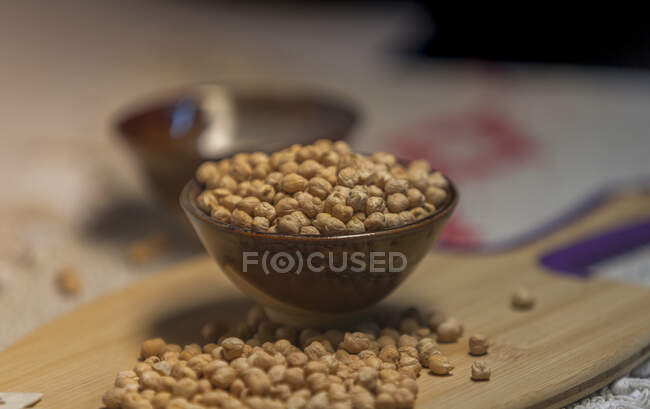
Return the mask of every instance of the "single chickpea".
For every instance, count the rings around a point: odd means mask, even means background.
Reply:
[[[473,361],[471,369],[471,380],[478,381],[489,380],[491,375],[491,371],[489,367],[482,361]]]
[[[226,189],[232,193],[236,192],[238,188],[238,184],[237,182],[232,176],[228,175],[225,175],[220,178],[217,188]]]
[[[350,353],[357,354],[362,351],[368,349],[370,345],[370,340],[366,334],[362,332],[346,332],[343,341],[339,344],[339,348],[343,349]]]
[[[413,393],[409,389],[405,388],[398,388],[393,397],[395,400],[397,408],[412,408],[415,403],[415,397]]]
[[[237,182],[241,182],[245,181],[249,179],[252,173],[252,169],[248,162],[243,160],[233,160],[231,169],[230,174]]]
[[[273,198],[272,203],[275,205],[285,198],[290,197],[290,196],[283,192],[276,192],[276,193]]]
[[[211,217],[218,221],[219,221],[225,224],[230,224],[231,222],[231,212],[226,208],[222,206],[217,206],[212,210],[211,215]]]
[[[302,226],[300,229],[299,234],[304,235],[320,235],[320,232],[316,227],[312,226]]]
[[[309,145],[301,148],[297,151],[295,157],[297,162],[303,163],[308,160],[316,160],[320,156],[319,151],[316,147]]]
[[[210,214],[213,209],[218,206],[218,200],[213,191],[204,191],[200,193],[197,197],[197,204],[200,209],[206,213]]]
[[[354,234],[361,233],[365,232],[365,228],[364,223],[357,218],[353,216],[346,224],[346,230],[350,233]]]
[[[289,215],[293,216],[299,223],[301,227],[303,226],[307,226],[311,224],[311,220],[301,211],[300,210],[296,210]]]
[[[376,212],[383,212],[385,209],[385,203],[382,197],[372,196],[368,198],[366,206],[366,214],[369,215]]]
[[[301,224],[299,220],[291,214],[289,215],[283,216],[279,218],[277,226],[278,232],[282,233],[291,234],[297,234],[300,232]]]
[[[369,391],[376,391],[377,383],[379,375],[377,370],[373,368],[368,367],[360,368],[357,379],[358,384],[362,386]]]
[[[446,190],[440,188],[436,186],[430,186],[426,188],[425,194],[427,202],[435,206],[438,206],[444,202],[447,196]]]
[[[472,334],[469,339],[469,347],[471,355],[483,355],[487,353],[488,348],[488,344],[487,340],[485,336],[481,334]]]
[[[313,218],[314,217],[323,210],[323,203],[320,198],[312,196],[310,193],[305,192],[297,197],[296,198],[299,204],[300,210],[309,217]]]
[[[154,338],[144,341],[141,346],[140,354],[143,359],[150,358],[148,357],[160,354],[166,343],[162,338]]]
[[[280,186],[282,191],[291,194],[301,191],[305,189],[308,183],[306,179],[302,176],[296,173],[289,173],[284,176]]]
[[[394,155],[384,152],[377,152],[372,155],[372,160],[376,163],[380,163],[388,166],[392,166],[396,164],[396,159]]]
[[[387,195],[398,194],[396,193],[406,194],[409,187],[409,181],[405,179],[395,178],[388,180],[385,184],[384,190]]]
[[[253,211],[255,207],[259,204],[260,204],[260,200],[257,197],[253,196],[248,196],[238,201],[235,208],[243,211],[249,215],[253,215]]]
[[[275,209],[277,217],[287,216],[295,211],[299,210],[299,204],[297,200],[293,198],[289,197],[285,197],[276,204]]]
[[[266,163],[261,163],[256,165],[255,165],[252,170],[251,177],[255,179],[265,179],[267,176],[271,171],[271,169],[270,164]]]
[[[261,369],[256,367],[252,367],[247,370],[243,373],[243,380],[246,386],[250,392],[254,395],[263,395],[267,394],[271,386],[271,382],[269,376]]]
[[[449,343],[450,342],[456,342],[462,334],[462,330],[460,324],[456,319],[450,318],[445,321],[439,325],[437,329],[438,339],[439,342]]]
[[[267,202],[271,202],[275,196],[276,192],[275,188],[272,186],[268,184],[264,184],[257,189],[255,189],[254,194],[260,201]]]
[[[181,396],[189,399],[193,396],[198,392],[198,383],[195,379],[187,378],[182,378],[175,383],[172,389],[172,394],[176,396]]]
[[[412,186],[424,192],[428,186],[428,172],[424,171],[420,169],[409,169],[407,173],[410,182]]]
[[[366,409],[370,409],[375,408],[375,399],[373,395],[366,389],[359,385],[356,385],[351,388],[350,393],[353,408]]]
[[[416,221],[428,215],[428,212],[422,207],[417,207],[410,210],[410,211]]]
[[[298,168],[298,174],[307,179],[308,180],[316,176],[323,166],[314,160],[312,159],[308,159],[301,163]]]
[[[409,188],[407,191],[407,197],[409,201],[409,208],[411,208],[420,207],[424,205],[426,199],[425,198],[424,194],[419,190],[415,188]]]
[[[535,302],[535,298],[528,290],[524,288],[519,288],[521,289],[516,290],[512,297],[511,303],[513,308],[520,310],[526,310],[530,309],[534,306]]]
[[[354,209],[350,206],[345,205],[341,203],[338,203],[332,207],[331,212],[332,216],[333,216],[345,223],[351,219],[354,211]]]
[[[232,210],[231,220],[234,225],[246,228],[251,228],[253,220],[249,214],[244,211],[239,209]]]
[[[220,176],[217,164],[214,162],[207,161],[202,163],[198,168],[195,175],[196,178],[199,183],[209,189],[215,188],[217,186]]]
[[[308,358],[307,355],[302,352],[296,351],[298,352],[293,352],[291,353],[286,357],[288,365],[294,367],[302,367],[308,362]]]
[[[224,207],[228,210],[232,212],[236,207],[237,203],[242,200],[242,197],[238,195],[230,195],[225,197],[220,200],[220,205]]]
[[[244,350],[244,343],[241,339],[234,337],[230,337],[225,339],[221,342],[221,346],[223,349],[223,354],[225,359],[229,361],[239,357],[243,354]]]
[[[269,222],[274,220],[276,216],[276,211],[274,206],[267,202],[260,202],[254,207],[253,212],[254,217],[262,217],[266,218]]]
[[[333,189],[332,184],[322,177],[317,176],[310,179],[308,184],[307,191],[312,195],[321,199],[324,199],[329,196]]]
[[[266,218],[257,216],[253,218],[252,228],[255,230],[264,232],[267,231],[270,226],[270,221]]]
[[[332,148],[333,150],[341,155],[349,154],[351,150],[349,145],[346,142],[342,141],[337,141],[333,143]]]
[[[255,166],[261,164],[268,163],[270,159],[268,155],[269,154],[267,154],[263,152],[254,152],[249,155],[248,160],[248,162],[252,165],[250,166]]]
[[[334,167],[338,166],[340,156],[337,152],[333,151],[327,151],[322,157],[322,162],[324,166],[328,167],[332,166]]]
[[[337,179],[338,184],[347,187],[351,188],[358,184],[359,180],[359,176],[357,170],[351,167],[347,167],[342,169],[338,172]]]
[[[368,198],[367,190],[365,191],[355,186],[350,192],[347,198],[347,205],[351,207],[356,211],[365,211]]]
[[[326,213],[327,216],[323,218],[319,219],[317,218],[314,222],[314,226],[318,228],[321,233],[328,235],[346,233],[346,225],[340,220]],[[320,213],[320,215],[324,213]]]
[[[429,357],[428,366],[432,373],[436,375],[448,375],[455,368],[449,361],[446,357],[440,354],[434,354]]]
[[[402,220],[397,213],[386,213],[385,216],[385,227],[388,229],[396,228],[402,225]]]
[[[297,163],[292,161],[293,162],[286,162],[281,164],[278,168],[279,171],[284,175],[290,174],[299,172],[298,171],[298,165]]]
[[[373,231],[380,230],[384,228],[386,223],[384,214],[380,212],[374,212],[368,216],[364,222],[364,226],[367,231]]]

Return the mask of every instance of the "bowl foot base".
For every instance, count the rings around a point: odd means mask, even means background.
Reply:
[[[359,320],[365,314],[367,310],[361,310],[352,312],[332,314],[307,311],[277,309],[270,307],[264,307],[265,312],[271,321],[277,322],[286,325],[305,328],[326,328],[341,327]]]

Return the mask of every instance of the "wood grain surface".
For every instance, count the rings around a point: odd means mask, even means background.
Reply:
[[[537,263],[539,255],[547,250],[650,213],[650,196],[627,195],[601,207],[562,230],[522,248],[496,254],[432,253],[402,287],[376,308],[399,309],[416,304],[424,310],[439,309],[464,321],[466,332],[458,343],[440,346],[456,366],[451,377],[435,377],[425,373],[419,378],[420,390],[416,407],[487,408],[555,408],[568,404],[598,389],[635,366],[650,354],[650,290],[603,280],[579,281],[545,271]],[[42,392],[44,397],[38,408],[101,408],[101,395],[112,384],[115,374],[134,365],[141,340],[161,335],[171,342],[200,342],[200,326],[215,319],[240,320],[250,303],[219,272],[210,259],[203,257],[185,263],[124,290],[91,303],[40,328],[0,354],[0,390]],[[471,358],[467,353],[467,337],[474,332],[486,333],[493,345],[485,359],[493,370],[490,382],[471,382],[470,377]],[[520,285],[532,288],[539,302],[530,312],[513,311],[509,305],[511,292]]]

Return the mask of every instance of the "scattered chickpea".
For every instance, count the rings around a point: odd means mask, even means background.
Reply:
[[[491,371],[489,367],[482,361],[473,361],[471,369],[471,380],[478,381],[489,380],[491,375]]]
[[[72,267],[64,267],[57,272],[55,277],[55,281],[57,286],[59,290],[63,295],[70,296],[74,296],[78,295],[81,291],[82,287],[82,283],[77,270]]]
[[[535,298],[528,290],[524,288],[519,288],[521,289],[516,290],[512,297],[512,304],[513,308],[521,310],[526,310],[530,309],[534,306],[535,302]]]
[[[434,354],[429,357],[428,363],[428,367],[434,375],[446,375],[450,373],[454,368],[446,357],[440,354]]]
[[[483,355],[487,353],[488,348],[488,344],[487,340],[485,336],[480,334],[475,334],[469,337],[469,349],[471,355]]]
[[[446,320],[437,327],[438,341],[446,343],[452,342],[456,342],[463,332],[463,328],[459,321],[454,318],[449,318]]]
[[[160,354],[162,350],[166,345],[165,341],[161,338],[155,338],[144,341],[141,346],[140,356],[144,359]]]

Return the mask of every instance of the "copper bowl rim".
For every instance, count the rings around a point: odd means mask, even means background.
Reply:
[[[459,198],[458,192],[453,182],[445,176],[449,184],[450,198],[446,200],[443,206],[427,217],[397,228],[353,234],[330,235],[326,236],[260,232],[254,230],[222,223],[205,214],[197,205],[196,199],[202,188],[195,179],[191,179],[184,187],[180,195],[180,205],[185,212],[195,217],[221,231],[243,235],[255,239],[270,239],[282,241],[295,241],[315,243],[332,243],[362,239],[368,239],[387,238],[388,236],[399,235],[426,227],[449,215],[457,205]]]

